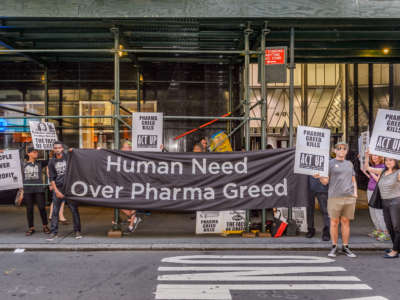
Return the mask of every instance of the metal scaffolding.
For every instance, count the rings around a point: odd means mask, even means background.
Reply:
[[[84,82],[114,82],[114,98],[111,102],[114,107],[114,115],[98,115],[94,116],[84,115],[49,115],[49,100],[48,89],[49,81],[47,68],[45,68],[44,86],[45,90],[45,115],[30,114],[18,117],[2,117],[6,119],[33,119],[42,118],[46,120],[60,120],[75,119],[111,119],[115,122],[113,127],[114,139],[114,149],[119,149],[120,135],[120,123],[130,128],[130,126],[124,119],[132,117],[128,115],[121,115],[119,110],[129,111],[120,104],[120,86],[121,82],[135,83],[137,90],[137,111],[141,111],[140,100],[142,96],[141,84],[170,83],[170,81],[141,80],[140,66],[135,63],[137,81],[120,80],[120,57],[123,53],[140,54],[152,53],[165,54],[211,54],[244,56],[244,62],[242,70],[243,77],[243,93],[240,93],[240,103],[238,107],[242,109],[244,115],[227,117],[209,116],[193,116],[165,115],[164,120],[212,120],[217,119],[227,122],[227,129],[229,138],[238,130],[243,129],[245,151],[250,151],[250,120],[256,120],[261,121],[261,149],[265,150],[267,142],[267,92],[265,68],[261,67],[261,100],[254,105],[250,107],[250,57],[264,55],[266,46],[266,37],[270,31],[267,27],[267,22],[259,34],[260,48],[256,51],[250,49],[250,37],[254,32],[249,21],[243,32],[244,50],[186,50],[174,49],[170,50],[160,49],[120,49],[120,31],[117,26],[110,29],[114,38],[114,49],[0,49],[0,54],[48,53],[103,53],[113,55],[114,63],[114,81],[81,80]],[[294,28],[290,29],[290,110],[289,115],[290,147],[293,147],[293,115],[294,81]],[[229,73],[228,87],[229,91],[229,101],[227,107],[230,112],[234,113],[233,102],[233,66],[231,61],[228,67]],[[250,117],[250,111],[261,103],[261,117]],[[115,223],[112,230],[120,230],[119,219],[119,210],[115,209],[114,213]],[[195,84],[213,84],[222,82],[198,81],[175,81],[180,83]],[[246,233],[250,230],[250,219],[249,210],[246,210]],[[261,231],[265,232],[266,215],[265,208],[262,212],[262,226]],[[56,83],[66,83],[77,82],[73,80],[58,79],[50,81]],[[11,80],[15,82],[44,82],[41,80]],[[241,122],[233,129],[233,121]],[[67,126],[59,126],[66,129],[75,128]]]

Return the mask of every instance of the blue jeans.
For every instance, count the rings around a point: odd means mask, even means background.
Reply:
[[[57,234],[58,232],[59,213],[61,205],[61,203],[65,200],[63,199],[57,198],[55,192],[53,192],[53,210],[51,222],[51,233],[53,234]],[[73,202],[71,202],[67,200],[66,203],[70,209],[72,214],[73,220],[74,233],[75,232],[80,232],[81,230],[80,217],[77,205]]]

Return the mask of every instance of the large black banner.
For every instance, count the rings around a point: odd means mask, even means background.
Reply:
[[[200,210],[221,210],[256,209],[293,206],[295,207],[306,206],[308,194],[308,185],[307,176],[294,174],[293,170],[295,153],[294,149],[282,149],[253,152],[203,153],[171,153],[129,152],[105,150],[92,150],[83,149],[72,151],[69,160],[64,190],[66,197],[71,200],[84,204],[119,208],[136,209],[177,210],[193,211]]]

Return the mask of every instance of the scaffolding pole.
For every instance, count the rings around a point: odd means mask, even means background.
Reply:
[[[267,26],[267,22],[264,29],[261,32],[261,58],[260,68],[259,72],[261,72],[261,120],[261,151],[266,149],[267,136],[266,132],[267,132],[267,103],[266,80],[266,75],[265,71],[264,59],[266,43],[266,34],[270,31],[266,28]],[[266,232],[266,210],[264,207],[261,212],[262,216],[261,232],[264,233]]]
[[[120,108],[120,61],[119,52],[115,51],[114,54],[114,149],[117,150],[119,149],[119,139],[120,141],[119,132]],[[115,208],[114,211],[114,222],[112,228],[112,230],[116,231],[120,230],[119,217],[119,209]],[[110,29],[114,35],[114,48],[115,50],[119,49],[119,30],[116,26]]]
[[[295,68],[294,55],[294,42],[295,36],[294,27],[290,28],[290,62],[289,66],[290,74],[289,97],[289,147],[292,148],[293,146],[293,138],[294,130],[293,126],[294,104],[294,72]],[[292,208],[290,205],[288,208],[288,222],[290,226],[290,224],[292,220]]]
[[[250,78],[249,74],[250,60],[250,52],[249,54],[250,49],[249,38],[253,31],[250,27],[249,23],[248,26],[244,31],[245,58],[244,73],[244,102],[243,109],[244,107],[245,125],[244,129],[245,141],[245,150],[250,152],[250,123],[249,119],[250,115],[250,95],[249,82]],[[246,219],[245,230],[248,234],[250,231],[250,212],[247,208],[246,213]]]

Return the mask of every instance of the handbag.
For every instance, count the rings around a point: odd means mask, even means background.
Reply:
[[[271,227],[271,235],[276,238],[281,237],[285,232],[288,225],[288,223],[283,221],[280,218],[281,214],[279,211],[279,216],[277,219],[274,215],[273,220]]]
[[[382,199],[381,196],[378,183],[379,183],[380,179],[379,179],[374,190],[372,195],[369,201],[368,206],[369,206],[376,209],[383,209]],[[382,175],[380,176],[383,176],[383,172]]]
[[[19,189],[17,192],[15,199],[15,206],[20,207],[22,204],[23,197],[24,195],[24,191],[23,189]]]

